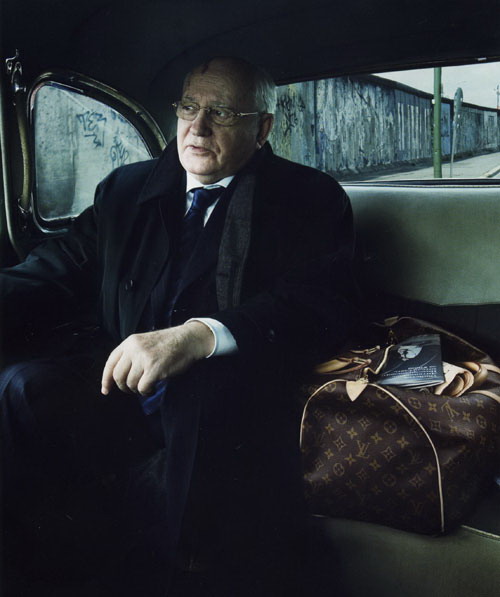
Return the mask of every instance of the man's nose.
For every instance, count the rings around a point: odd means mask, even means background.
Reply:
[[[192,122],[190,127],[192,134],[199,136],[208,136],[211,132],[211,125],[210,118],[208,112],[204,109],[200,109],[196,117]]]

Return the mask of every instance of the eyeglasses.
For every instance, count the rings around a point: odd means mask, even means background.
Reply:
[[[222,126],[231,126],[236,124],[241,117],[260,114],[262,112],[249,112],[251,113],[236,112],[228,108],[220,106],[211,106],[201,107],[197,102],[179,101],[172,104],[176,112],[177,117],[189,121],[194,121],[201,110],[204,110],[212,123]]]

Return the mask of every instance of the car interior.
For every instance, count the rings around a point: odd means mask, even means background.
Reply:
[[[399,70],[494,63],[500,59],[500,3],[496,0],[457,1],[361,0],[250,0],[241,4],[228,0],[3,0],[0,9],[2,69],[0,80],[0,144],[2,185],[0,189],[0,266],[13,265],[44,239],[65,232],[74,217],[91,203],[95,184],[116,166],[158,155],[175,134],[175,114],[171,106],[178,96],[184,73],[210,56],[239,56],[266,68],[279,86],[338,77],[353,77]],[[356,271],[370,321],[393,315],[409,315],[432,321],[479,345],[500,364],[500,278],[497,267],[500,256],[500,180],[492,178],[444,178],[357,182],[353,177],[341,182],[352,202],[357,238]],[[469,518],[457,528],[441,536],[427,536],[360,521],[310,515],[305,587],[311,596],[382,597],[492,597],[500,594],[500,487],[493,485]],[[52,331],[48,329],[18,350],[38,351],[49,345]],[[11,360],[13,347],[1,346],[4,361]],[[63,161],[79,147],[81,160]],[[497,140],[500,133],[500,113],[496,107]],[[312,143],[300,135],[293,143]],[[76,327],[76,314],[67,323]]]

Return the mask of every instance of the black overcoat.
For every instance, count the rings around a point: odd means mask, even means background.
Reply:
[[[353,293],[349,267],[353,248],[352,216],[348,198],[338,183],[322,172],[278,158],[267,143],[237,176],[226,199],[216,207],[193,255],[173,315],[173,324],[180,324],[190,317],[211,315],[229,327],[239,347],[236,355],[205,360],[172,382],[161,413],[166,445],[150,468],[165,517],[161,524],[168,559],[174,557],[182,530],[182,543],[207,557],[237,568],[244,552],[246,562],[265,560],[288,544],[300,509],[300,484],[298,442],[298,410],[292,393],[301,375],[313,362],[326,357],[344,341],[352,323]],[[68,304],[70,310],[96,304],[102,326],[114,345],[140,329],[141,315],[172,248],[185,201],[185,177],[173,141],[159,159],[125,166],[111,173],[98,187],[94,206],[81,213],[67,235],[38,247],[22,265],[4,271],[1,281],[5,320],[11,327],[21,313],[36,319],[54,313],[54,305]]]

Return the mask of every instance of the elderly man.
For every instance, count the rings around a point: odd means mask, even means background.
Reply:
[[[194,69],[185,79],[181,100],[174,104],[178,120],[177,137],[158,160],[129,165],[112,172],[98,187],[94,207],[82,213],[66,237],[39,246],[24,263],[1,273],[6,329],[15,334],[17,313],[36,313],[25,308],[35,299],[37,319],[65,303],[99,311],[102,331],[84,356],[55,357],[14,364],[0,378],[4,435],[6,509],[13,520],[20,518],[19,497],[27,481],[31,484],[39,532],[30,536],[38,547],[56,543],[54,531],[81,538],[82,527],[101,525],[94,546],[97,553],[112,540],[116,555],[100,574],[114,579],[109,594],[152,595],[171,595],[264,596],[292,595],[297,585],[293,558],[300,553],[300,528],[303,519],[298,444],[298,412],[293,393],[302,372],[343,343],[352,323],[352,294],[349,267],[352,250],[352,222],[349,201],[340,186],[325,174],[275,157],[266,141],[273,124],[275,86],[265,73],[240,59],[215,58]],[[64,522],[47,522],[45,503],[71,520],[69,532]],[[87,551],[79,560],[80,568],[96,570]],[[95,386],[105,361],[101,382],[102,397]],[[88,504],[98,499],[100,505],[90,513]]]

